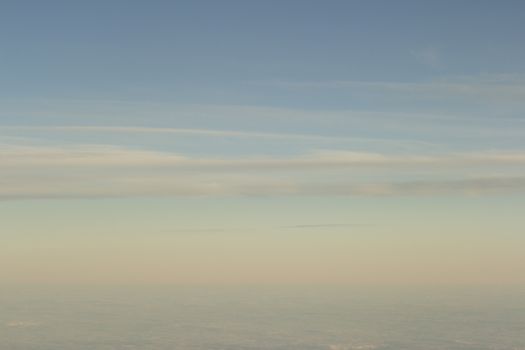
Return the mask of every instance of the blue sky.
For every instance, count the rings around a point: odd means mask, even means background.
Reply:
[[[515,1],[492,2],[470,1],[450,2],[386,1],[331,1],[322,4],[316,1],[142,2],[119,1],[79,3],[50,1],[45,4],[34,2],[5,4],[1,17],[2,55],[0,62],[3,83],[1,89],[3,124],[56,125],[118,125],[277,131],[403,138],[415,136],[407,132],[380,129],[351,131],[344,125],[321,127],[316,123],[275,120],[270,117],[250,118],[245,111],[225,112],[228,116],[188,111],[188,106],[246,106],[318,113],[318,119],[331,120],[326,111],[379,112],[394,120],[406,114],[419,125],[422,114],[472,125],[470,118],[492,130],[495,118],[514,130],[523,109],[522,97],[525,50],[521,44],[523,4]],[[489,147],[518,147],[509,140],[490,141]],[[352,119],[374,119],[360,115]],[[422,140],[432,135],[417,135]],[[279,110],[267,114],[282,115]]]
[[[515,74],[523,71],[525,50],[521,44],[523,3],[516,1],[503,1],[496,4],[484,1],[449,1],[431,2],[409,1],[331,1],[322,4],[317,1],[175,1],[131,1],[87,2],[49,1],[44,4],[35,2],[13,2],[4,6],[2,13],[2,67],[5,95],[15,97],[48,97],[163,100],[198,103],[260,103],[291,107],[351,107],[347,96],[334,97],[326,92],[313,101],[291,94],[290,99],[280,97],[283,91],[270,91],[272,86],[256,86],[277,82],[372,81],[425,82],[436,79],[493,74]]]
[[[142,282],[282,282],[297,273],[297,282],[392,283],[427,282],[522,283],[519,252],[511,248],[522,244],[520,216],[514,209],[524,205],[525,184],[525,48],[523,44],[525,4],[517,1],[252,1],[15,1],[3,4],[0,13],[0,148],[2,162],[0,185],[3,231],[14,247],[7,260],[19,267],[3,273],[9,281],[37,281],[37,261],[30,257],[35,237],[45,237],[40,256],[79,256],[70,270],[51,258],[45,272],[61,271],[59,281],[79,281],[79,270],[93,277],[90,281],[110,281],[126,268],[104,275],[86,247],[104,244],[98,222],[110,223],[106,263],[112,265],[111,249],[123,245],[122,260],[138,267],[132,256],[145,241],[150,245],[146,256],[159,255],[165,262],[157,279],[148,280],[152,267],[144,268]],[[443,249],[458,261],[458,274],[448,278],[444,274],[453,265],[441,264],[430,252],[440,236],[443,222],[447,222]],[[228,277],[215,279],[214,261],[202,259],[220,240],[224,245],[223,256],[235,256],[236,261],[217,265]],[[271,277],[276,268],[257,248],[278,245],[283,273]],[[179,266],[165,248],[166,231],[174,233],[169,242],[182,247]],[[365,247],[352,261],[339,247]],[[378,265],[359,270],[368,255],[381,256]],[[454,243],[472,241],[476,231],[483,238],[473,249]],[[233,266],[251,263],[263,278]],[[502,260],[481,259],[492,244],[495,256],[507,256]],[[483,265],[495,274],[481,277],[471,269]],[[288,234],[290,226],[307,233],[304,239]],[[498,227],[507,229],[507,241],[492,234]],[[357,275],[353,280],[340,266],[351,266]],[[325,280],[323,270],[336,267],[337,273]],[[171,266],[184,277],[168,279]],[[423,239],[415,249],[406,244],[416,237]],[[311,281],[306,273],[312,266],[319,266]],[[168,221],[156,213],[175,213]],[[299,242],[305,243],[304,250],[293,250]],[[394,240],[392,256],[385,253]],[[325,264],[320,257],[336,256]],[[433,272],[425,275],[425,261]],[[72,220],[60,216],[65,209]],[[315,247],[323,247],[316,256]]]

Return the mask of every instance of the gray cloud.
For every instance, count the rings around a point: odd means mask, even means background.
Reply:
[[[449,194],[464,195],[484,195],[491,194],[520,192],[525,190],[525,176],[523,177],[493,177],[461,179],[452,179],[437,181],[412,181],[368,184],[355,186],[343,184],[337,184],[313,185],[310,190],[314,194],[346,195],[369,196],[391,196],[402,195],[412,196],[445,195]]]
[[[131,179],[117,176],[112,178],[106,178],[102,180],[86,178],[82,180],[78,179],[39,180],[33,179],[32,184],[22,181],[16,186],[1,186],[0,191],[0,199],[46,198],[70,198],[81,197],[88,198],[109,197],[182,196],[294,196],[302,195],[328,196],[419,196],[455,194],[462,195],[479,195],[521,192],[525,190],[525,177],[478,178],[468,179],[456,179],[439,181],[387,182],[360,184],[341,182],[320,183],[316,182],[286,181],[278,181],[274,179],[252,179],[248,178],[244,181],[225,178],[207,181],[202,179],[180,178],[176,176],[152,179],[143,178]]]

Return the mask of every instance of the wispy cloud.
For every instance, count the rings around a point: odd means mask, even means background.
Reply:
[[[397,155],[366,152],[340,151],[326,150],[290,157],[258,156],[231,158],[219,157],[193,157],[172,153],[132,149],[106,145],[93,145],[58,147],[42,147],[3,145],[0,154],[4,167],[18,167],[23,168],[45,166],[82,166],[91,167],[95,166],[109,168],[124,166],[148,167],[155,166],[168,166],[191,169],[213,168],[218,169],[270,169],[277,168],[301,170],[307,168],[322,170],[331,167],[369,167],[386,166],[390,167],[453,166],[496,165],[500,164],[511,165],[525,165],[525,152],[489,152],[455,153],[436,155]]]
[[[88,178],[72,179],[57,179],[57,181],[45,181],[29,183],[21,183],[16,187],[12,186],[0,189],[0,198],[4,200],[50,198],[103,198],[126,197],[162,197],[193,196],[362,196],[366,197],[409,196],[472,195],[478,196],[485,195],[522,193],[525,189],[525,177],[517,177],[458,179],[439,181],[430,181],[354,184],[342,182],[338,183],[309,183],[278,181],[270,179],[260,179],[256,182],[252,179],[238,179],[219,178],[214,181],[209,180],[173,177],[141,179],[120,177],[97,181]]]
[[[439,67],[442,63],[441,56],[439,51],[436,47],[428,46],[420,49],[412,50],[411,53],[418,61],[428,66],[435,68]]]
[[[341,151],[323,151],[292,157],[254,157],[234,158],[216,157],[210,158],[123,148],[117,148],[112,146],[38,147],[3,145],[0,152],[0,197],[5,198],[151,196],[254,195],[433,195],[442,193],[481,194],[524,189],[525,181],[519,174],[525,164],[525,153],[519,152],[498,153],[494,152],[433,155],[396,155]],[[439,169],[444,179],[436,179],[432,173]],[[412,173],[424,174],[422,179],[412,180]],[[469,168],[477,176],[473,177],[464,175]],[[364,173],[359,177],[354,173],[358,168]],[[494,169],[500,170],[501,175],[493,176]]]
[[[334,193],[349,194],[374,195],[383,195],[387,196],[396,195],[445,195],[449,194],[462,195],[480,195],[522,192],[525,190],[525,176],[521,177],[485,177],[462,179],[450,179],[438,181],[413,181],[376,184],[354,187],[339,187],[337,185],[319,189],[326,193],[330,192]]]
[[[288,141],[307,141],[333,143],[372,143],[389,145],[396,144],[404,144],[408,145],[432,147],[437,145],[427,142],[408,139],[403,140],[374,137],[359,137],[309,134],[257,132],[241,130],[194,129],[190,128],[152,127],[116,126],[92,126],[88,125],[76,126],[26,126],[0,125],[0,131],[23,132],[65,132],[70,133],[74,132],[81,133],[137,134],[148,134],[181,135],[249,139],[281,140]]]
[[[206,148],[209,142],[221,141],[239,144],[238,150],[242,150],[248,143],[256,147],[262,142],[280,144],[278,148],[286,152],[288,145],[306,150],[320,147],[334,148],[343,145],[366,150],[383,151],[395,148],[399,150],[418,151],[423,147],[429,149],[465,149],[466,144],[479,148],[491,141],[491,147],[512,147],[519,144],[525,133],[520,113],[523,109],[518,105],[525,99],[517,98],[515,103],[501,103],[495,108],[480,105],[493,100],[472,93],[467,99],[463,91],[478,91],[478,86],[520,86],[525,85],[508,77],[475,78],[468,77],[426,82],[362,82],[356,81],[284,82],[285,86],[304,86],[297,89],[347,89],[352,94],[364,94],[373,109],[317,109],[274,108],[261,106],[209,105],[163,105],[155,108],[147,104],[130,106],[118,112],[91,110],[95,107],[88,104],[58,112],[37,108],[41,115],[23,118],[29,112],[16,110],[7,113],[3,105],[0,119],[5,120],[5,124],[0,126],[0,133],[6,137],[32,137],[43,140],[78,139],[84,142],[111,142],[112,138],[130,143],[131,139],[137,145],[158,143],[162,141],[164,145],[184,142],[192,147]],[[503,101],[511,96],[501,91]],[[467,102],[458,108],[458,101]],[[24,101],[16,106],[25,106]]]
[[[331,81],[312,81],[294,82],[288,81],[274,82],[273,84],[283,87],[292,88],[341,89],[357,89],[366,91],[387,92],[391,94],[400,93],[404,94],[409,93],[412,98],[418,98],[422,97],[435,99],[442,98],[485,98],[478,102],[495,101],[505,101],[522,102],[525,97],[525,81],[524,76],[492,75],[490,76],[464,77],[452,77],[420,82],[388,81],[363,81],[353,80]],[[433,56],[426,54],[428,60]]]
[[[338,137],[315,135],[280,133],[270,133],[243,131],[202,129],[176,128],[162,127],[164,128],[146,127],[141,127],[121,126],[117,127],[109,126],[0,126],[0,129],[6,130],[23,131],[49,131],[84,132],[128,133],[137,134],[145,133],[150,134],[168,134],[191,135],[200,135],[216,137],[256,138],[273,139],[288,139],[332,141],[335,140],[344,141],[351,140],[351,138]]]

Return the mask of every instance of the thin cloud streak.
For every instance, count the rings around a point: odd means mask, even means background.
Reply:
[[[46,147],[3,145],[0,155],[4,169],[19,167],[23,168],[45,166],[83,166],[90,167],[97,166],[109,168],[123,166],[147,167],[158,166],[167,166],[191,169],[260,169],[300,169],[309,168],[322,170],[328,167],[421,167],[444,166],[509,165],[525,165],[525,152],[487,152],[455,153],[436,155],[395,155],[365,152],[341,151],[319,151],[307,154],[289,157],[263,157],[219,158],[193,157],[172,153],[132,149],[107,145],[92,145],[61,147]]]
[[[474,196],[479,195],[512,194],[525,192],[525,177],[482,177],[478,178],[458,179],[452,179],[437,181],[412,181],[385,183],[374,183],[356,186],[341,184],[329,184],[312,186],[311,190],[311,194],[326,195],[338,195],[342,196],[346,195],[367,196],[428,196],[451,195],[470,195]]]
[[[402,140],[383,138],[361,137],[345,137],[307,134],[285,133],[267,133],[247,131],[206,129],[155,127],[114,126],[5,126],[0,126],[0,130],[15,131],[71,132],[123,133],[130,134],[170,134],[203,136],[214,137],[230,137],[247,139],[254,138],[273,140],[288,140],[307,141],[330,142],[370,142],[392,144],[408,144],[428,146],[437,146],[428,142],[416,140]]]
[[[179,134],[198,135],[222,137],[231,137],[248,138],[252,137],[274,139],[291,139],[320,140],[349,140],[348,138],[314,135],[294,134],[267,133],[244,131],[223,130],[203,129],[179,128],[168,128],[121,126],[34,126],[30,127],[24,126],[0,126],[0,129],[10,130],[31,131],[59,131],[82,132],[99,132],[122,133],[141,133],[164,134]]]
[[[514,177],[459,179],[436,181],[423,181],[359,184],[337,183],[297,183],[280,181],[262,180],[257,183],[230,181],[223,179],[216,181],[201,181],[193,179],[172,177],[170,178],[157,178],[155,182],[143,181],[127,181],[121,178],[106,179],[103,183],[86,185],[86,181],[71,180],[51,183],[45,180],[28,186],[21,183],[18,187],[0,188],[0,199],[5,200],[28,199],[71,198],[109,198],[132,197],[149,197],[240,196],[354,196],[369,197],[466,195],[473,196],[522,193],[525,189],[525,177]]]
[[[519,78],[506,76],[486,77],[481,76],[479,77],[464,77],[443,79],[424,82],[379,81],[361,81],[357,80],[327,81],[305,81],[301,82],[283,81],[275,82],[272,84],[286,88],[297,88],[336,89],[370,89],[372,90],[416,94],[413,96],[442,97],[458,97],[458,96],[479,98],[481,97],[495,101],[509,101],[522,102],[525,97],[525,81],[521,75]]]
[[[525,180],[520,173],[525,165],[525,152],[498,153],[494,152],[433,155],[395,155],[341,151],[326,151],[285,158],[272,157],[250,158],[200,158],[183,155],[104,146],[50,147],[26,147],[3,145],[0,155],[0,198],[5,199],[40,198],[162,196],[254,196],[280,195],[380,196],[403,195],[478,194],[519,191],[525,190]],[[415,172],[424,177],[419,181],[410,180]],[[465,176],[466,169],[476,174],[475,178]],[[436,179],[434,173],[439,168],[442,179]],[[356,169],[362,169],[361,177],[356,177]],[[496,165],[499,175],[493,176]],[[384,180],[371,180],[378,177]]]

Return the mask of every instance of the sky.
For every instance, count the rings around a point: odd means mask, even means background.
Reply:
[[[0,14],[0,280],[5,284],[187,284],[428,285],[525,285],[524,226],[521,213],[525,207],[525,88],[524,3],[520,1],[377,1],[272,1],[27,1],[3,1]]]

